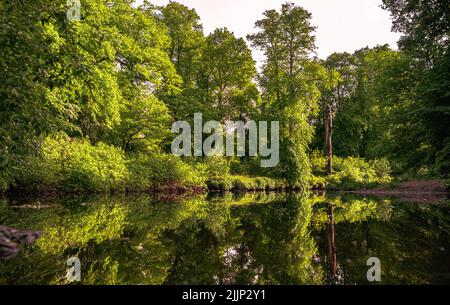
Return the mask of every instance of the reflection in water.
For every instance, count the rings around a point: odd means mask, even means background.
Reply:
[[[437,204],[398,203],[392,200],[342,196],[328,197],[318,195],[277,193],[233,194],[204,194],[191,198],[162,199],[147,195],[128,197],[123,196],[109,197],[100,196],[37,200],[28,200],[25,205],[3,200],[0,205],[0,223],[17,228],[43,231],[42,235],[34,245],[26,247],[17,257],[0,261],[0,284],[66,284],[65,260],[76,255],[81,260],[82,284],[323,284],[366,284],[367,258],[375,256],[380,258],[382,265],[382,284],[409,283],[450,283],[450,204]]]
[[[330,264],[330,275],[331,281],[335,281],[337,277],[336,268],[336,252],[335,239],[334,226],[333,211],[333,207],[330,203],[328,206],[329,228],[328,249],[328,256]]]
[[[340,267],[338,271],[338,269],[336,253],[335,232],[334,218],[333,211],[333,205],[328,203],[327,212],[329,222],[328,235],[328,251],[329,271],[327,284],[343,284],[344,282],[343,270]]]

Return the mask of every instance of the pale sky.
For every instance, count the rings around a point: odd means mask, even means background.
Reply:
[[[380,8],[382,0],[289,0],[292,2],[303,7],[312,14],[312,25],[318,27],[315,34],[318,57],[325,58],[332,53],[346,51],[351,53],[358,49],[368,46],[372,47],[380,44],[388,43],[393,49],[397,49],[399,34],[391,32],[391,22],[389,12]],[[206,35],[220,27],[226,27],[238,37],[242,37],[255,32],[254,23],[261,18],[264,11],[270,9],[279,10],[286,0],[178,0],[178,2],[195,9],[200,17]],[[167,4],[169,0],[150,0],[152,4],[161,5]],[[254,59],[261,62],[262,55],[258,52],[254,52]]]

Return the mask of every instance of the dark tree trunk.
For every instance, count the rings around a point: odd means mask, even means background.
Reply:
[[[327,158],[327,175],[330,175],[332,172],[332,157],[333,153],[332,142],[332,137],[333,119],[331,107],[332,106],[328,105],[326,110],[325,139],[326,137]]]

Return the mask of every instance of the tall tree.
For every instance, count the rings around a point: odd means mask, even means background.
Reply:
[[[402,52],[410,59],[405,71],[413,70],[413,76],[416,81],[412,84],[413,100],[409,109],[414,115],[410,117],[408,124],[412,126],[411,130],[415,133],[422,135],[422,140],[417,142],[415,149],[423,151],[426,157],[419,160],[415,167],[423,164],[433,166],[440,174],[449,175],[450,171],[450,116],[450,76],[448,72],[450,65],[449,43],[450,27],[450,8],[448,1],[440,0],[383,0],[383,7],[391,12],[393,19],[393,30],[403,34],[399,42]],[[412,165],[411,158],[408,163]]]
[[[159,7],[156,16],[161,23],[165,25],[168,34],[170,38],[170,44],[166,51],[175,67],[183,82],[180,93],[160,96],[167,104],[176,120],[190,118],[194,112],[203,112],[205,107],[205,92],[200,88],[198,84],[201,79],[200,69],[202,53],[205,43],[205,39],[202,26],[200,22],[200,18],[194,9],[191,9],[182,4],[170,1],[166,6]]]
[[[68,8],[64,0],[39,0],[25,3],[21,1],[3,1],[0,5],[0,46],[1,50],[0,65],[0,144],[12,165],[20,161],[21,157],[39,146],[39,136],[62,130],[73,136],[88,137],[91,141],[108,140],[115,127],[121,125],[121,116],[126,109],[133,108],[138,99],[151,100],[154,95],[161,91],[174,91],[179,83],[179,78],[165,51],[170,41],[164,30],[155,20],[152,14],[136,8],[127,0],[118,0],[106,3],[100,0],[86,0],[82,2],[80,21],[68,21],[66,14]]]
[[[340,74],[336,87],[322,89],[320,120],[318,126],[314,146],[319,149],[323,147],[324,141],[322,137],[328,105],[332,106],[335,118],[334,125],[334,153],[339,156],[358,156],[371,158],[380,157],[382,148],[386,139],[384,136],[387,130],[384,124],[388,124],[384,118],[388,105],[380,94],[386,65],[391,63],[399,55],[391,49],[387,45],[375,47],[371,49],[365,48],[356,51],[352,54],[346,53],[334,53],[322,62],[326,68]]]
[[[320,94],[318,87],[321,80],[327,78],[326,71],[316,61],[309,59],[315,49],[313,32],[315,28],[310,24],[311,14],[302,8],[291,3],[282,4],[281,11],[271,10],[264,12],[264,18],[255,23],[260,32],[247,36],[254,47],[263,50],[266,57],[259,80],[263,101],[262,109],[267,119],[280,121],[280,152],[281,160],[278,175],[285,176],[291,184],[298,183],[302,185],[306,182],[310,171],[310,167],[307,156],[308,145],[311,141],[313,133],[313,128],[310,124],[310,119],[317,114]]]
[[[202,71],[205,76],[205,81],[202,85],[209,95],[209,103],[213,112],[209,116],[219,120],[230,119],[248,119],[255,111],[259,103],[259,93],[256,86],[253,82],[253,78],[256,74],[255,64],[250,50],[242,38],[236,38],[233,33],[225,29],[217,29],[206,38],[206,43],[204,51],[202,55]]]

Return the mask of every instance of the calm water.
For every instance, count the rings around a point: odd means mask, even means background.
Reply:
[[[66,259],[75,256],[81,260],[81,283],[86,284],[328,284],[370,284],[366,277],[368,257],[378,257],[381,262],[381,284],[450,283],[450,203],[422,204],[386,199],[345,196],[323,196],[307,194],[276,194],[210,195],[191,198],[159,199],[149,195],[128,197],[76,197],[63,199],[14,201],[0,200],[0,223],[16,228],[41,230],[43,234],[33,246],[24,247],[18,257],[0,261],[0,284],[66,284]]]

